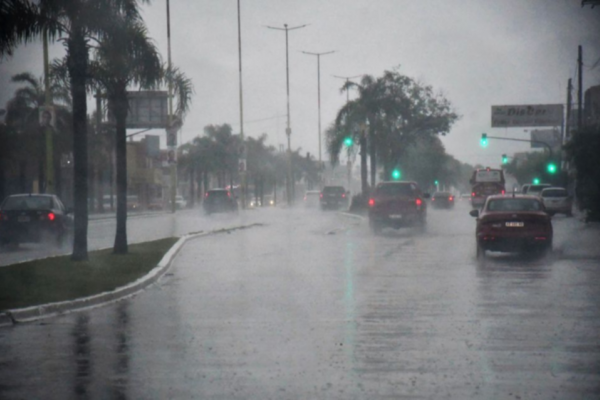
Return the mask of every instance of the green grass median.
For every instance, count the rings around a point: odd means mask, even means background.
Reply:
[[[168,238],[155,241],[129,245],[129,254],[123,255],[113,255],[111,249],[89,252],[89,260],[84,262],[74,262],[70,260],[70,256],[61,256],[21,263],[0,268],[0,311],[75,299],[90,296],[115,289],[133,282],[146,274],[155,267],[169,249],[177,242],[178,238]]]

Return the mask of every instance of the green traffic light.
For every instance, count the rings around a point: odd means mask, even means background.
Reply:
[[[480,144],[484,148],[488,146],[488,141],[487,134],[483,133],[481,137]]]
[[[508,159],[507,155],[503,154],[505,155],[502,155],[502,162],[503,164],[507,164],[508,163]]]
[[[534,178],[533,180],[533,184],[536,185],[540,184],[540,179],[538,178]]]
[[[396,169],[392,171],[392,179],[395,180],[399,180],[401,176],[401,174],[400,170]]]
[[[352,146],[353,142],[353,139],[350,137],[346,137],[344,140],[345,147],[346,146],[348,147]]]
[[[440,183],[439,182],[438,180],[435,180],[434,183],[436,186]]]
[[[547,165],[547,169],[548,173],[553,174],[557,172],[557,168],[555,164],[554,163],[550,163]]]

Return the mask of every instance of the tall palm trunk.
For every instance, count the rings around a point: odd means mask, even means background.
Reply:
[[[70,258],[74,261],[82,261],[88,259],[87,231],[88,227],[88,183],[87,179],[88,173],[87,126],[86,79],[88,71],[88,49],[83,29],[74,21],[67,46],[68,50],[68,67],[71,84],[71,91],[73,103],[73,130],[74,134],[73,141],[74,171],[74,231],[73,252]]]
[[[360,159],[361,165],[360,163],[361,173],[361,191],[365,197],[368,193],[368,182],[367,159],[367,141],[365,136],[366,135],[362,134],[359,140],[360,150]]]
[[[376,182],[377,164],[377,160],[375,140],[373,133],[374,132],[370,132],[369,143],[370,170],[370,174],[371,188],[375,187]]]
[[[111,101],[116,122],[116,134],[115,138],[116,160],[117,201],[116,222],[116,232],[113,250],[113,254],[127,254],[128,250],[127,231],[127,165],[126,142],[126,121],[128,110],[128,105],[126,89],[126,84],[118,84],[116,88]]]

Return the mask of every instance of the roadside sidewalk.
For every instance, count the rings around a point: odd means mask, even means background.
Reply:
[[[575,218],[566,219],[561,221],[564,225],[567,231],[565,236],[559,245],[563,258],[586,259],[596,259],[600,260],[600,222],[593,222],[585,223],[582,215],[576,215]]]

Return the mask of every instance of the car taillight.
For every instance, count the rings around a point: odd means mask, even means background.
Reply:
[[[342,198],[345,198],[346,196],[346,194],[342,194]]]
[[[422,200],[418,198],[415,200],[415,204],[418,206],[421,206],[422,204]]]
[[[208,196],[209,198],[209,194],[207,191],[205,194],[206,199]]]
[[[449,201],[453,201],[454,199],[451,195],[449,198]]]
[[[476,196],[476,193],[474,192],[472,192],[471,196],[474,197]]]
[[[320,193],[320,198],[323,198],[323,193]]]
[[[54,213],[50,212],[49,214],[48,212],[48,219],[51,221],[53,221],[55,218],[56,217]]]
[[[369,199],[368,205],[371,207],[373,207],[375,204],[375,200],[373,199]]]
[[[505,194],[505,190],[502,190],[501,193],[503,196]]]
[[[231,195],[229,191],[227,193],[228,198],[229,197],[231,197]]]

